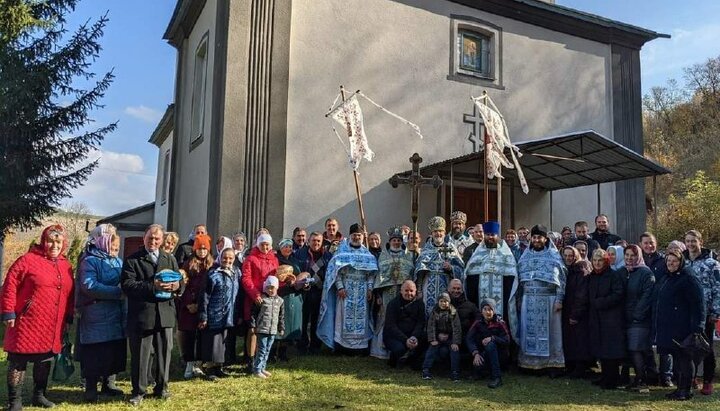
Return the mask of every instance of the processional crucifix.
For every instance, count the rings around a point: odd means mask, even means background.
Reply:
[[[411,218],[413,222],[413,234],[417,233],[417,224],[419,209],[419,196],[420,188],[424,185],[432,185],[433,188],[437,189],[442,185],[443,181],[437,174],[430,178],[423,177],[420,173],[419,166],[423,159],[415,152],[409,160],[412,165],[412,170],[409,176],[406,177],[399,174],[396,174],[389,179],[389,182],[393,188],[397,188],[399,184],[406,184],[410,186],[411,190]]]

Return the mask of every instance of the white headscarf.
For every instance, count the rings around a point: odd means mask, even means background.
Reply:
[[[272,245],[273,242],[270,234],[262,234],[257,238],[255,246],[259,246],[262,243],[268,243]]]
[[[232,240],[226,236],[222,236],[224,237],[221,237],[222,243],[221,247],[216,244],[217,257],[216,255],[215,263],[220,266],[222,251],[228,248],[233,248]]]

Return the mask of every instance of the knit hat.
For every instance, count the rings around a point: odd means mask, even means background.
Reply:
[[[279,281],[277,277],[273,276],[268,276],[264,282],[263,286],[263,290],[267,290],[268,287],[273,286],[277,289],[279,286]]]
[[[286,238],[279,240],[278,247],[281,248],[289,246],[292,247],[293,243],[294,242],[290,239]]]
[[[494,312],[496,309],[496,304],[495,300],[490,298],[485,298],[487,299],[483,299],[480,305],[480,309],[482,310],[485,306],[490,306],[490,307]]]
[[[204,234],[200,234],[196,236],[193,242],[193,251],[195,251],[203,248],[209,250],[211,249],[211,240],[210,236]]]
[[[445,301],[449,302],[452,300],[447,292],[444,292],[439,295],[438,300],[439,301],[445,300]]]
[[[258,246],[263,243],[267,243],[272,244],[272,236],[269,234],[261,234],[261,235],[257,237],[256,244],[256,246]]]

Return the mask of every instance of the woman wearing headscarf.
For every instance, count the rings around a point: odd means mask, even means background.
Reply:
[[[126,321],[126,305],[120,285],[120,276],[123,262],[118,256],[121,241],[117,234],[105,232],[94,237],[92,242],[86,249],[86,253],[79,266],[77,278],[77,289],[78,333],[79,349],[83,354],[80,360],[82,375],[85,379],[85,389],[84,400],[91,403],[97,401],[98,396],[97,387],[98,382],[102,382],[102,393],[110,395],[122,395],[122,391],[114,386],[114,375],[125,370],[127,358],[127,344],[125,331]]]
[[[278,295],[282,297],[284,301],[284,334],[276,337],[278,344],[274,345],[277,347],[277,358],[281,361],[288,361],[287,352],[289,344],[299,342],[301,335],[303,296],[302,291],[304,287],[298,280],[302,280],[308,278],[308,273],[301,273],[300,268],[300,263],[296,258],[293,252],[293,240],[286,238],[279,241],[277,256],[279,263],[276,276],[279,278],[279,286]]]
[[[272,248],[272,238],[270,234],[263,233],[258,235],[254,246],[243,264],[241,282],[245,292],[245,300],[243,313],[245,322],[250,323],[252,311],[252,306],[262,304],[263,285],[268,276],[275,274],[278,267],[278,260]],[[246,345],[248,346],[249,362],[251,371],[256,349],[256,336],[252,329],[248,328],[246,339]]]
[[[615,271],[617,271],[625,267],[624,256],[624,247],[617,245],[608,246],[607,252],[609,257],[610,268]]]
[[[582,259],[577,249],[571,246],[565,246],[562,250],[562,256],[568,272],[565,293],[564,305],[562,315],[563,347],[566,367],[566,371],[573,377],[579,378],[584,376],[593,361],[589,349],[589,332],[587,315],[589,306],[588,297],[588,276],[592,268],[590,262]]]
[[[43,230],[39,244],[33,247],[13,263],[7,273],[0,298],[0,317],[6,326],[3,348],[8,353],[7,362],[8,408],[12,410],[22,409],[22,387],[28,361],[33,363],[33,378],[34,384],[31,401],[34,406],[49,408],[55,406],[45,396],[53,356],[61,351],[64,331],[72,320],[74,308],[74,285],[72,267],[65,256],[68,245],[68,239],[63,227],[59,225],[50,225]]]
[[[590,350],[593,357],[600,360],[602,374],[601,379],[595,382],[604,389],[617,389],[619,382],[619,370],[621,362],[626,356],[625,332],[623,327],[624,321],[624,283],[622,277],[610,268],[608,255],[605,250],[597,249],[593,253],[591,262],[593,269],[589,276],[588,283],[589,313],[588,317],[590,333]]]
[[[705,307],[702,287],[692,272],[692,268],[685,266],[685,260],[682,253],[677,250],[669,250],[665,258],[667,271],[658,281],[655,289],[654,308],[654,339],[660,355],[668,354],[672,355],[677,379],[677,390],[666,395],[668,399],[681,401],[692,398],[692,384],[695,371],[695,364],[691,356],[682,348],[677,345],[683,342],[691,333],[703,333],[705,322]]]
[[[653,273],[644,263],[642,251],[638,245],[632,244],[627,247],[624,252],[624,258],[625,266],[618,271],[624,280],[626,292],[625,305],[625,322],[627,329],[627,346],[636,375],[635,380],[631,387],[642,393],[650,392],[647,384],[646,365],[645,359],[649,357],[651,350],[650,332],[652,315],[652,298],[655,281]]]
[[[230,238],[225,236],[221,236],[216,242],[215,246],[216,252],[214,253],[216,257],[214,261],[215,266],[221,265],[221,258],[220,253],[225,249],[229,248],[233,249],[233,242]]]

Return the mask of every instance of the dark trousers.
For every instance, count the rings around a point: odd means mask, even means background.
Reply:
[[[188,362],[192,362],[199,359],[200,342],[199,333],[197,330],[191,331],[186,331],[178,330],[177,335],[180,351],[183,361]]]
[[[484,371],[489,370],[492,378],[501,378],[501,365],[500,354],[497,345],[492,341],[486,345],[481,355],[483,359],[483,364],[478,367],[473,366],[476,373],[480,373]]]
[[[456,375],[460,370],[460,352],[451,350],[449,342],[440,342],[437,346],[429,345],[425,355],[423,366],[422,366],[424,370],[431,370],[436,358],[445,359],[449,356],[450,360],[451,372]]]
[[[714,339],[715,324],[711,321],[707,321],[705,329],[705,334],[710,345],[711,352],[707,355],[703,361],[703,383],[712,383],[715,375],[716,361],[715,359],[713,339]]]
[[[319,316],[321,297],[321,290],[318,290],[313,286],[310,291],[306,292],[304,296],[302,322],[302,329],[300,347],[303,348],[319,349],[321,347],[321,343],[317,335],[318,320]]]
[[[172,345],[172,328],[161,328],[156,330],[134,331],[129,332],[129,342],[131,357],[131,369],[132,395],[145,395],[147,391],[149,370],[154,369],[155,379],[155,385],[154,389],[155,393],[160,393],[168,390],[168,383]],[[154,351],[154,359],[150,356]]]
[[[693,379],[694,379],[696,368],[695,364],[690,356],[680,349],[672,349],[670,352],[672,355],[674,366],[674,371],[677,378],[677,386],[679,390],[689,392],[692,390]]]
[[[602,384],[603,386],[612,387],[616,387],[619,385],[620,375],[620,366],[623,360],[613,359],[601,359],[600,362],[601,366]]]
[[[387,350],[390,351],[390,357],[389,361],[390,365],[394,366],[398,364],[398,360],[405,355],[408,351],[405,340],[398,340],[386,336],[384,339],[384,343]],[[421,358],[424,351],[424,345],[422,340],[419,340],[419,344],[415,349],[411,351],[407,359],[407,363],[413,365]]]

